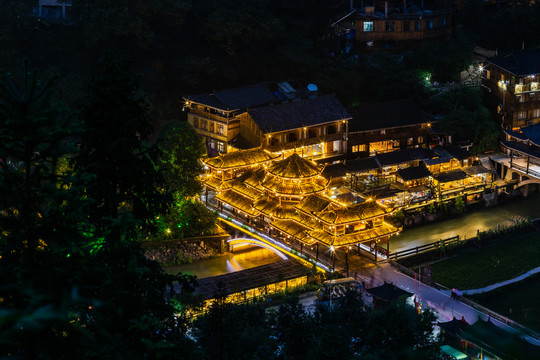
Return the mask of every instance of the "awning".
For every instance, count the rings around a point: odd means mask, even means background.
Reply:
[[[468,358],[467,355],[455,349],[448,345],[444,345],[440,347],[442,353],[443,353],[452,357],[452,358],[457,360],[466,359]]]

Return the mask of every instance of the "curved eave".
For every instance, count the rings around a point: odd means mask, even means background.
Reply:
[[[388,224],[384,223],[382,226],[367,230],[345,235],[337,236],[332,235],[326,232],[310,232],[311,235],[319,242],[325,245],[338,247],[364,243],[370,241],[376,240],[380,238],[393,235],[399,233],[400,228],[396,228]]]
[[[393,212],[389,210],[385,207],[383,205],[377,204],[379,206],[384,209],[382,214],[380,214],[374,215],[363,218],[348,221],[340,222],[336,222],[336,221],[338,217],[336,214],[336,218],[332,221],[329,221],[320,217],[318,214],[329,212],[331,211],[326,210],[321,212],[315,213],[312,214],[314,215],[323,222],[328,225],[336,226],[337,225],[347,225],[360,222],[363,221],[367,221],[381,217],[387,216],[388,215],[392,213]],[[344,207],[344,208],[349,209],[349,207],[345,206]]]
[[[538,150],[531,149],[528,145],[522,144],[518,144],[521,146],[517,146],[510,141],[500,141],[501,145],[505,147],[523,154],[533,157],[537,159],[540,159],[540,149]],[[522,148],[524,147],[529,147],[527,148]]]
[[[243,212],[251,216],[255,216],[259,214],[259,211],[253,206],[253,202],[250,199],[236,193],[237,192],[229,191],[232,193],[226,194],[217,194],[216,199],[231,206],[239,211]]]

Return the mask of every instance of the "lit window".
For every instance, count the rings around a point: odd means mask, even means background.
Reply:
[[[364,32],[372,32],[373,30],[373,22],[364,22],[363,24],[363,28]]]
[[[540,109],[534,109],[533,112],[533,117],[535,118],[539,118],[540,116]]]
[[[521,120],[526,119],[527,117],[527,111],[519,111],[518,114],[518,119]]]
[[[219,135],[223,135],[224,133],[224,127],[223,125],[219,125],[218,129],[218,133]]]
[[[433,19],[429,19],[428,22],[428,29],[433,29],[434,27],[434,23]]]
[[[217,144],[217,150],[221,153],[225,153],[225,144],[222,142],[218,141]]]
[[[441,20],[441,26],[444,27],[447,25],[447,19],[446,17],[442,17]]]
[[[364,144],[360,145],[356,145],[352,146],[352,152],[354,153],[359,152],[366,151],[366,145]]]

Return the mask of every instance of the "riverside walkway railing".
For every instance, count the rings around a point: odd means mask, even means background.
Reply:
[[[465,297],[461,297],[460,301],[465,304],[484,314],[488,317],[498,320],[511,328],[515,331],[520,333],[529,338],[537,344],[540,344],[540,333],[537,332],[507,317],[493,311]],[[412,278],[415,278],[415,272],[393,260],[389,260],[390,264],[402,273]],[[437,289],[451,291],[451,289],[445,286],[435,282],[430,279],[420,276],[417,279],[424,284]]]
[[[409,249],[401,250],[396,252],[392,252],[388,254],[388,259],[396,260],[400,258],[406,257],[419,254],[428,251],[442,247],[461,242],[459,234],[455,236],[445,239],[443,239],[427,244],[410,248]]]

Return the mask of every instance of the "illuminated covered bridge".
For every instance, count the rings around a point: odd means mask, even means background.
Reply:
[[[355,196],[347,202],[340,202],[332,197],[332,190],[329,186],[329,180],[322,175],[323,167],[294,153],[286,158],[278,157],[262,149],[258,148],[228,153],[205,161],[209,171],[203,181],[207,192],[207,201],[221,211],[231,213],[239,218],[288,244],[293,244],[314,249],[317,258],[322,245],[321,251],[333,250],[342,247],[347,249],[365,243],[372,245],[387,241],[390,236],[401,230],[384,221],[392,213],[389,209],[373,200]]]

